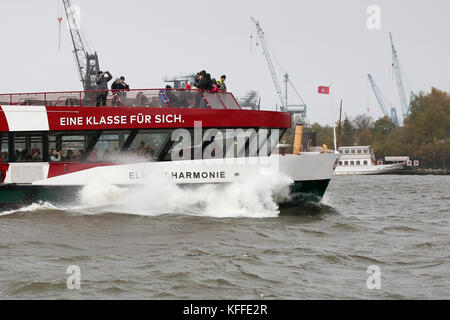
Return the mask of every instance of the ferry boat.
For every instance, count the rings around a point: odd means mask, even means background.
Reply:
[[[283,204],[308,197],[317,201],[324,195],[340,155],[335,153],[301,152],[294,154],[276,153],[276,147],[284,133],[292,124],[292,114],[281,112],[242,110],[232,93],[214,93],[198,90],[138,89],[123,91],[83,91],[0,94],[0,206],[7,207],[23,206],[33,203],[44,201],[57,204],[75,202],[80,190],[94,181],[124,187],[134,187],[150,181],[153,175],[161,174],[181,185],[192,186],[206,184],[233,183],[265,172],[270,167],[291,178],[290,197],[279,202]],[[107,95],[107,105],[96,107],[96,96],[101,93]],[[256,145],[250,140],[257,135],[256,154],[251,152]]]
[[[404,168],[405,163],[399,163],[387,165],[379,164],[376,161],[375,155],[372,147],[368,146],[353,146],[351,147],[339,147],[339,152],[342,156],[334,173],[336,175],[363,175],[386,174]]]

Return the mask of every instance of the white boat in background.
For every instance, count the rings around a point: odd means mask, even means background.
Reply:
[[[334,175],[362,175],[385,174],[396,170],[403,169],[406,163],[399,163],[387,165],[377,164],[373,150],[373,148],[369,146],[353,146],[351,147],[340,147],[339,152],[342,156],[335,170]]]

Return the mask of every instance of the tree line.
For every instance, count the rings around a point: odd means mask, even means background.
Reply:
[[[365,114],[356,115],[353,119],[346,114],[341,123],[338,139],[338,146],[351,146],[356,145],[373,146],[377,158],[388,156],[408,156],[412,159],[421,159],[421,166],[427,168],[450,168],[450,93],[433,88],[430,93],[421,92],[413,98],[409,116],[405,119],[403,127],[396,127],[390,117],[384,117],[375,121],[369,116]],[[323,126],[318,123],[305,125],[305,132],[312,131],[317,133],[317,145],[334,146],[333,137],[333,127]]]

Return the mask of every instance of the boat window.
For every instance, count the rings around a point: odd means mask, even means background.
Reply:
[[[366,149],[364,149],[364,153],[367,154],[368,152],[368,150]]]
[[[131,131],[105,131],[99,138],[87,160],[92,161],[105,162],[118,161],[119,154],[122,147],[129,136]]]
[[[20,134],[14,135],[14,147],[15,153],[14,157],[15,161],[19,162],[23,162],[42,161],[42,156],[43,144],[42,135]]]
[[[355,154],[356,152],[355,148],[354,150],[353,148],[351,151],[352,154]]]
[[[364,161],[364,165],[368,165],[368,161]]]
[[[140,130],[130,147],[129,147],[127,155],[137,157],[137,160],[153,160],[157,159],[160,153],[165,141],[169,136],[173,130],[156,131],[146,130]]]
[[[219,94],[211,93],[204,91],[203,93],[205,97],[212,109],[225,109],[224,105],[218,95]]]
[[[362,163],[360,161],[356,161],[356,165],[358,165],[358,166]]]
[[[4,135],[0,135],[0,153],[1,151],[0,158],[0,162],[7,162],[9,161],[8,157],[9,153],[8,142],[8,135],[6,134],[2,134]]]
[[[346,161],[344,163],[346,167],[348,165],[348,161]]]
[[[240,109],[240,107],[231,93],[218,93],[219,96],[222,101],[228,110],[229,109]]]
[[[66,161],[64,162],[80,161],[86,149],[89,139],[92,135],[92,133],[87,133],[78,132],[74,133],[61,133],[49,134],[49,162],[59,162]]]
[[[339,161],[339,165],[342,166],[343,164],[343,162],[341,161]]]
[[[343,150],[339,150],[339,153],[343,154]]]
[[[349,152],[349,150],[345,150],[345,153],[348,154]]]
[[[354,161],[350,161],[350,165],[354,165],[356,163]]]
[[[175,161],[172,157],[174,153],[178,159],[186,160],[203,158],[204,159],[233,158],[256,157],[262,157],[270,155],[276,148],[281,138],[285,134],[286,130],[278,130],[261,128],[257,130],[246,128],[235,128],[239,131],[234,131],[210,129],[204,129],[203,134],[205,141],[200,145],[194,145],[194,141],[190,141],[190,147],[183,146],[182,137],[172,145],[164,159],[166,161]],[[258,141],[260,148],[253,149],[254,144],[250,142],[249,137],[255,134],[258,134]],[[191,137],[195,133],[191,130]]]
[[[360,150],[359,148],[357,151],[358,154],[361,154],[362,152],[361,148]]]

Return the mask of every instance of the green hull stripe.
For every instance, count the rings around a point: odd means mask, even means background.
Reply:
[[[17,207],[29,205],[33,203],[46,202],[59,205],[66,204],[73,204],[77,202],[79,193],[82,187],[78,186],[42,186],[20,185],[4,185],[0,187],[0,207]],[[296,181],[290,188],[292,203],[311,201],[320,201],[324,194],[329,184],[330,180],[317,180],[313,181]]]

